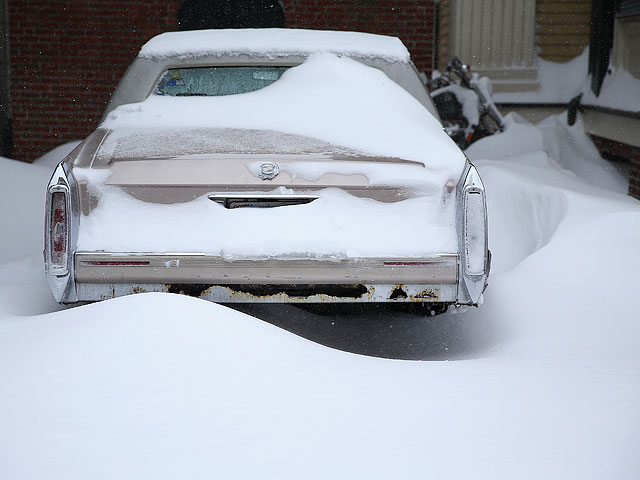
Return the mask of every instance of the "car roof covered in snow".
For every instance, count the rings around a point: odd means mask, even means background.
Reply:
[[[380,58],[393,62],[409,62],[409,52],[401,41],[395,37],[355,32],[290,29],[221,29],[163,33],[149,40],[140,50],[139,57],[145,58],[162,59],[172,57],[192,57],[249,54],[277,56],[294,55],[307,56],[314,53],[328,53],[341,54],[358,58]]]

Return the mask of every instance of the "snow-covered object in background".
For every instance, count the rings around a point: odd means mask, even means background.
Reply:
[[[499,103],[566,103],[587,87],[588,57],[588,48],[580,55],[566,63],[555,63],[537,57],[537,79],[539,86],[538,91],[506,92],[498,92],[494,94],[494,100]]]
[[[598,187],[608,189],[625,195],[628,191],[628,178],[620,168],[620,162],[614,162],[603,159],[589,136],[584,132],[582,116],[578,115],[576,123],[572,126],[567,124],[567,116],[563,114],[549,116],[537,124],[543,135],[545,150],[551,158],[561,159],[560,164],[563,168],[572,172],[577,176]]]
[[[468,148],[465,153],[473,160],[489,158],[506,158],[520,155],[524,152],[539,150],[548,153],[552,166],[561,167],[595,186],[625,194],[627,190],[627,182],[624,175],[611,163],[602,158],[590,138],[584,131],[580,115],[574,126],[568,126],[565,114],[548,116],[535,127],[519,115],[512,112],[504,118],[510,134],[501,134],[486,138]]]
[[[640,112],[640,79],[632,75],[624,69],[610,66],[608,74],[604,77],[599,96],[596,97],[590,88],[583,89],[583,96],[581,100],[581,104],[598,106],[632,112]]]
[[[443,87],[433,92],[438,95],[444,93],[449,92],[453,93],[462,107],[463,114],[467,121],[469,130],[479,124],[479,102],[477,94],[472,90],[470,90],[459,85],[448,85],[450,86]]]
[[[453,93],[462,106],[464,116],[466,118],[470,128],[478,126],[480,122],[480,111],[482,107],[480,99],[475,91],[464,87],[458,84],[454,84],[437,89],[434,93],[435,95],[447,92]],[[491,80],[487,77],[479,77],[477,73],[473,73],[471,81],[473,85],[479,88],[485,99],[489,108],[494,108],[498,113],[492,98],[492,91]]]
[[[484,137],[504,130],[504,123],[502,117],[492,100],[492,91],[490,79],[486,77],[479,78],[478,74],[470,72],[469,66],[462,63],[455,55],[448,63],[446,69],[443,73],[434,72],[428,86],[446,132],[456,143],[460,148],[465,149],[474,142]]]
[[[540,87],[535,91],[511,92],[503,92],[494,94],[494,100],[499,103],[567,103],[573,98],[582,93],[581,104],[605,107],[632,112],[640,112],[640,79],[633,76],[625,70],[609,65],[608,75],[605,75],[599,96],[596,97],[591,88],[591,77],[588,73],[588,65],[589,51],[588,46],[580,55],[566,63],[555,63],[537,57],[537,81]]]
[[[167,32],[153,38],[144,45],[139,53],[139,57],[160,59],[170,57],[187,57],[259,54],[276,56],[291,55],[302,55],[306,56],[316,53],[328,53],[341,54],[362,58],[373,57],[395,62],[410,62],[409,52],[401,41],[395,37],[356,32],[280,29],[243,29],[230,32],[226,30],[205,30],[185,32]]]

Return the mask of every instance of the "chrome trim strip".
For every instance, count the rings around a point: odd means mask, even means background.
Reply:
[[[77,283],[131,283],[152,284],[156,283],[261,284],[267,285],[290,284],[330,284],[341,285],[361,283],[446,284],[456,285],[458,268],[457,255],[447,254],[436,255],[426,258],[359,258],[349,259],[323,258],[319,259],[291,258],[264,258],[233,260],[200,254],[182,254],[172,253],[158,254],[140,253],[136,254],[97,252],[77,252],[75,258]],[[149,262],[148,265],[122,265],[127,262]],[[113,265],[99,265],[110,261]]]
[[[94,152],[92,159],[90,163],[89,168],[93,168],[94,163],[96,159],[101,147],[107,136],[110,132],[110,130],[106,129],[104,135],[100,141]]]
[[[486,209],[486,198],[484,186],[477,170],[468,159],[465,168],[457,187],[456,198],[457,203],[456,214],[456,225],[458,237],[458,245],[460,260],[458,263],[459,272],[458,289],[458,304],[465,305],[477,305],[484,290],[487,284],[488,276],[490,265],[490,258],[488,248],[488,223]],[[465,235],[466,235],[463,215],[466,210],[464,203],[467,192],[476,192],[482,194],[484,202],[484,219],[485,245],[487,245],[487,250],[485,251],[484,272],[478,275],[473,275],[466,272],[464,266],[466,263]]]

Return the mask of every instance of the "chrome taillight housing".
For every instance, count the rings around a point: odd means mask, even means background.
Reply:
[[[48,269],[50,273],[61,275],[68,273],[68,256],[69,210],[67,206],[69,192],[67,187],[62,185],[57,185],[50,187],[49,192],[51,196],[47,225],[48,229],[48,243],[47,247],[48,257]]]
[[[472,189],[465,192],[464,201],[464,220],[463,224],[464,234],[464,272],[469,275],[480,275],[484,274],[486,270],[487,250],[487,239],[485,223],[486,214],[486,210],[484,198],[484,192]]]
[[[486,285],[490,266],[490,254],[488,248],[488,228],[485,190],[481,179],[475,167],[469,161],[458,185],[457,195],[458,211],[457,218],[460,261],[459,269],[458,292],[458,303],[474,305],[478,303]]]
[[[73,260],[72,255],[78,224],[78,208],[76,202],[76,183],[74,177],[62,161],[55,169],[48,186],[45,210],[44,249],[45,270],[54,296],[58,302],[75,301],[75,292],[73,278]]]

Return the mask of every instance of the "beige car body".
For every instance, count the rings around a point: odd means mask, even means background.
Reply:
[[[294,178],[284,172],[271,179],[255,175],[247,165],[256,163],[281,166],[303,162],[330,164],[336,160],[394,165],[417,164],[408,160],[373,157],[356,152],[326,155],[320,141],[284,133],[235,129],[193,129],[181,133],[179,139],[166,147],[166,155],[156,158],[122,158],[102,152],[101,147],[114,133],[111,129],[98,128],[57,167],[48,188],[45,231],[45,266],[54,296],[60,302],[96,301],[139,292],[169,292],[189,294],[217,302],[421,302],[440,307],[452,304],[477,304],[486,285],[490,261],[487,242],[484,188],[475,168],[468,162],[457,183],[446,184],[444,201],[455,203],[458,251],[438,253],[427,258],[350,258],[338,260],[273,258],[231,261],[198,252],[127,252],[79,251],[76,247],[79,230],[96,205],[86,181],[77,180],[73,169],[111,169],[107,183],[142,201],[160,204],[182,203],[206,195],[212,200],[228,206],[240,201],[245,206],[273,206],[312,202],[316,192],[329,187],[339,188],[353,195],[385,202],[395,202],[412,196],[411,190],[397,186],[372,186],[365,175],[330,172],[317,179]],[[305,55],[278,55],[235,54],[228,56],[171,57],[156,59],[139,57],[132,63],[106,109],[104,117],[120,105],[144,101],[167,69],[190,66],[275,65],[295,66],[305,61]],[[437,119],[437,112],[413,65],[373,57],[354,59],[381,70],[413,96]],[[466,198],[474,199],[480,221],[469,222],[481,231],[470,232],[467,222]],[[470,248],[480,249],[484,268],[468,271]],[[53,194],[64,194],[64,212],[58,209]],[[202,150],[199,137],[219,139]],[[294,193],[278,196],[272,192],[279,186],[285,187]],[[63,257],[52,255],[52,249],[59,248],[63,239],[64,245]],[[468,246],[473,236],[480,246]],[[67,237],[59,240],[62,229]]]

